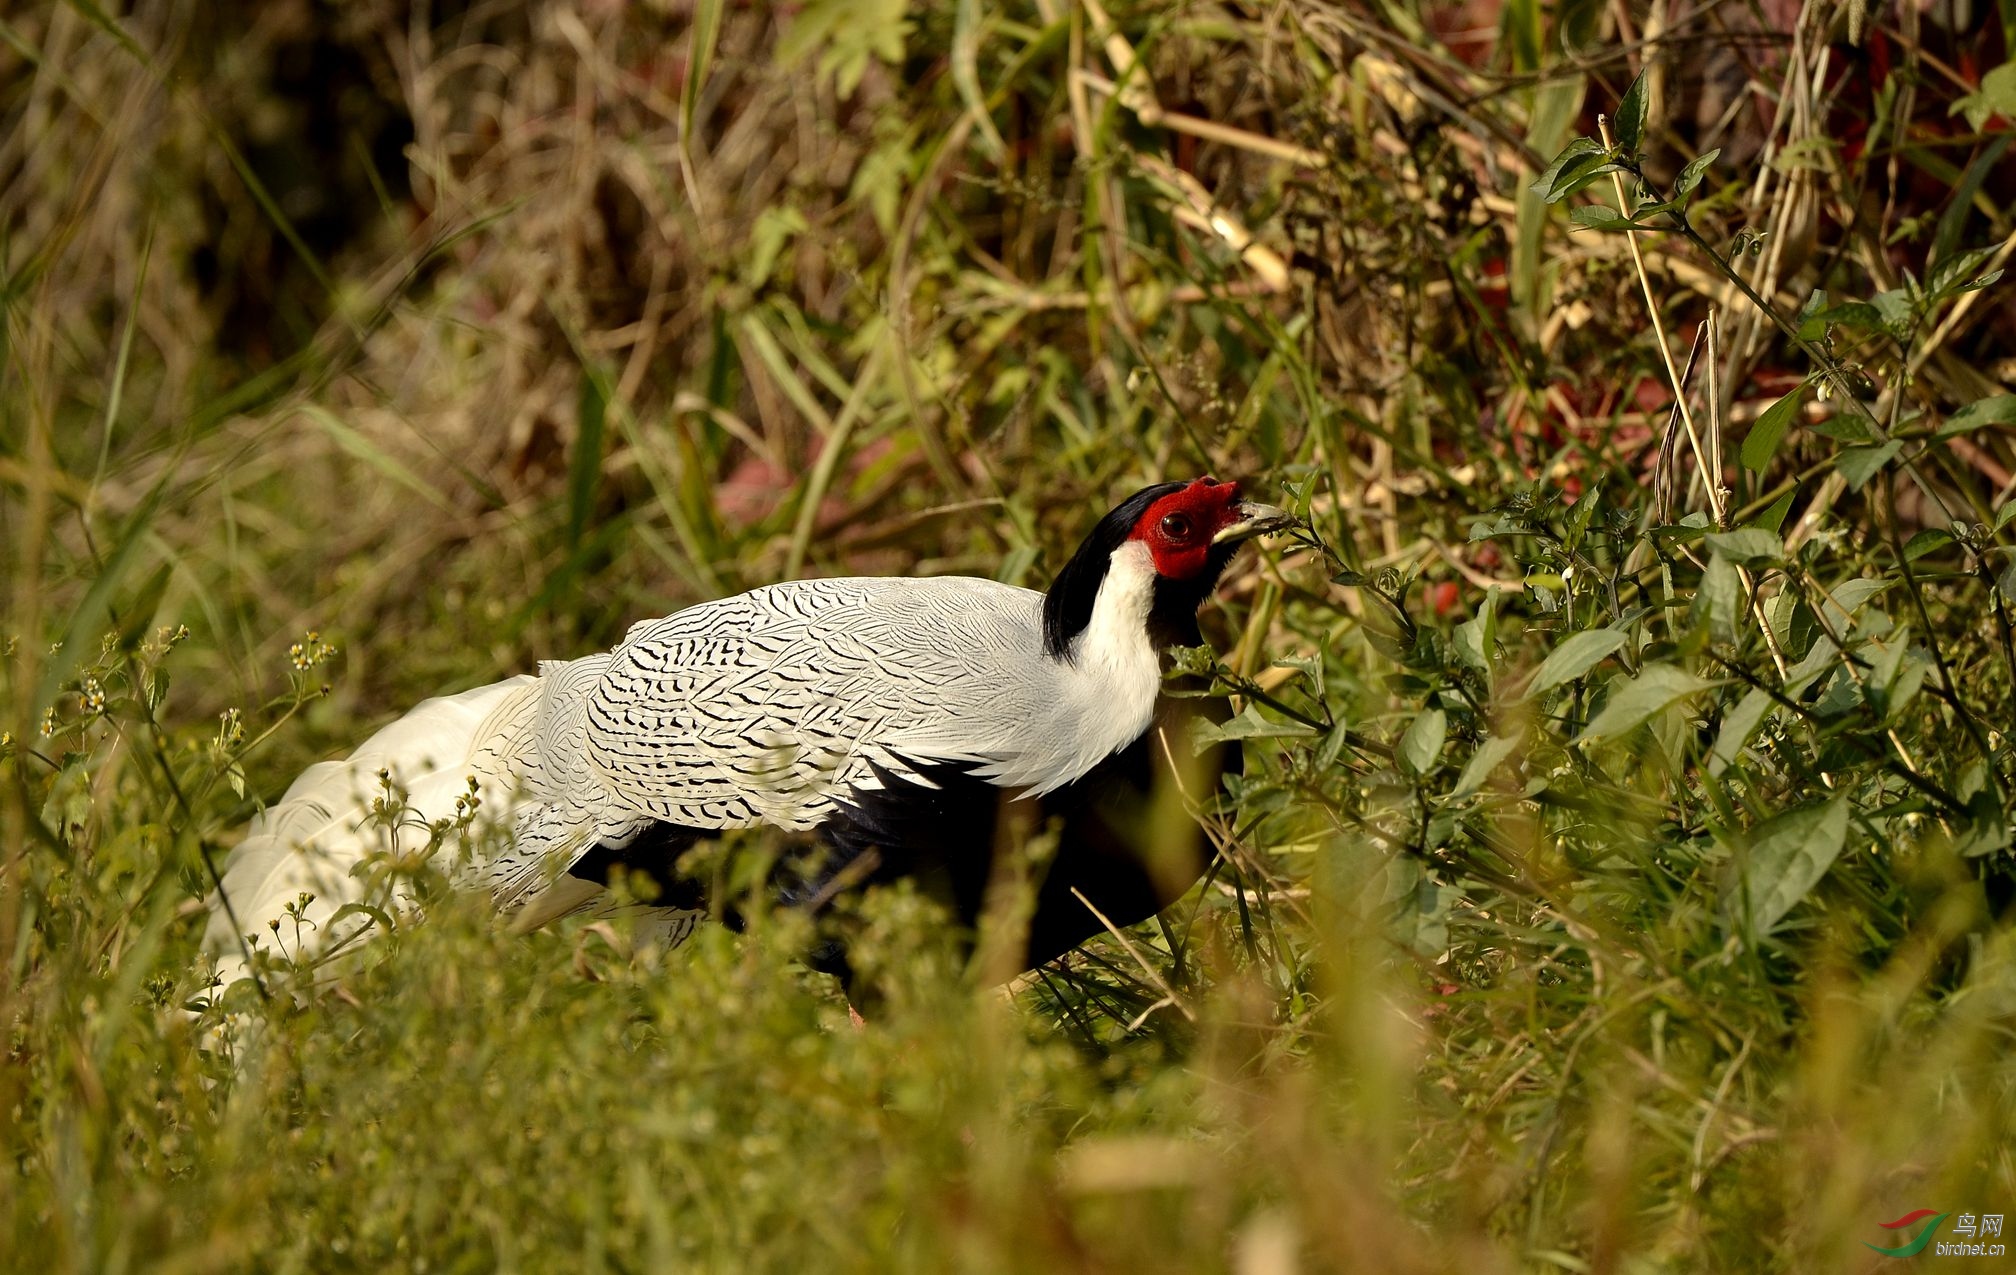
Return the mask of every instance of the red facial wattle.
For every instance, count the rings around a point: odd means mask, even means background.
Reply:
[[[1159,575],[1173,579],[1188,579],[1206,570],[1216,535],[1239,519],[1239,488],[1235,482],[1219,483],[1206,476],[1154,502],[1138,520],[1130,538],[1147,544]]]

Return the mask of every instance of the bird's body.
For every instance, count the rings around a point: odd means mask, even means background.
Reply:
[[[729,829],[768,825],[812,843],[820,853],[782,892],[789,902],[822,904],[830,886],[912,876],[946,896],[966,922],[977,918],[992,868],[997,821],[1005,808],[1059,828],[1061,841],[1039,893],[1026,956],[1040,962],[1079,943],[1101,924],[1071,891],[1077,888],[1119,924],[1143,919],[1190,885],[1203,868],[1199,844],[1182,865],[1157,864],[1142,847],[1149,793],[1176,750],[1153,737],[1175,702],[1162,699],[1161,649],[1196,640],[1195,612],[1253,519],[1229,483],[1151,487],[1108,515],[1047,594],[974,578],[848,578],[774,584],[635,625],[612,652],[542,665],[540,672],[426,702],[367,741],[348,760],[312,766],[250,829],[227,872],[206,940],[227,983],[244,970],[239,931],[261,937],[291,903],[302,918],[283,923],[279,944],[323,950],[370,921],[359,911],[336,915],[363,890],[355,870],[377,851],[441,847],[440,821],[461,819],[480,833],[450,873],[532,925],[593,903],[617,863],[668,881],[683,849]],[[707,903],[680,886],[650,916],[668,940],[684,937]],[[1186,545],[1140,531],[1153,514],[1152,527],[1184,530]],[[372,805],[395,793],[390,814]]]

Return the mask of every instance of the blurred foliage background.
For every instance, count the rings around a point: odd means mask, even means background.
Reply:
[[[0,1215],[19,1270],[1308,1269],[1873,1270],[1911,1209],[1999,1214],[2016,1202],[2011,820],[2013,293],[1995,279],[2016,246],[2009,0],[1342,3],[600,0],[539,4],[69,2],[0,13],[0,525],[7,571],[0,743]],[[962,966],[939,917],[900,893],[862,905],[877,1019],[855,1032],[788,915],[658,953],[607,922],[513,937],[453,898],[296,1004],[280,997],[237,1071],[203,1050],[195,942],[210,871],[258,804],[420,698],[609,646],[634,619],[797,574],[970,572],[1041,587],[1100,511],[1139,484],[1209,472],[1295,504],[1308,530],[1238,564],[1186,662],[1235,699],[1249,772],[1192,802],[1222,847],[1212,878],[1167,917],[1000,990]]]

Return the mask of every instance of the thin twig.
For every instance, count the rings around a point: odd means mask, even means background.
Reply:
[[[1168,1003],[1174,1006],[1191,1022],[1196,1022],[1196,1015],[1177,996],[1164,977],[1148,962],[1119,928],[1087,898],[1083,892],[1074,886],[1071,892],[1119,943],[1128,954],[1140,967],[1154,986],[1162,992]]]
[[[1625,236],[1647,307],[1648,316],[1696,463],[1707,477],[1708,465],[1687,400],[1684,381],[1676,367],[1636,234]],[[1620,171],[1611,174],[1620,214],[1631,217],[1631,207]],[[1718,481],[1712,477],[1708,483],[1710,511],[1718,526],[1722,524],[1723,517]],[[1598,128],[1605,148],[1614,147],[1607,116],[1598,115]]]
[[[1686,381],[1677,371],[1636,233],[1625,236],[1647,306],[1648,316],[1687,437],[1706,490],[1711,514],[1716,527],[1726,526],[1720,470],[1711,465],[1689,409]],[[1787,675],[1788,663],[1764,615],[1758,589],[1746,566],[1736,568],[1750,611],[1755,618],[1782,681]],[[1633,215],[1620,171],[1611,173],[1620,213],[1627,217]],[[1615,148],[1606,116],[1598,115],[1598,129],[1605,148]]]

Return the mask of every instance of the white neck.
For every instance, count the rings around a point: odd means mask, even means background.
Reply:
[[[1143,667],[1157,670],[1156,680],[1159,685],[1159,662],[1148,635],[1148,618],[1153,604],[1156,573],[1148,547],[1140,541],[1128,541],[1115,551],[1097,593],[1089,622],[1070,644],[1071,660],[1086,674],[1098,680],[1138,680]]]
[[[1076,684],[1081,712],[1078,730],[1083,749],[1082,764],[1087,766],[1134,741],[1150,726],[1161,685],[1160,659],[1147,630],[1157,576],[1147,545],[1131,540],[1115,551],[1097,594],[1088,624],[1072,641],[1064,670],[1066,680]]]

